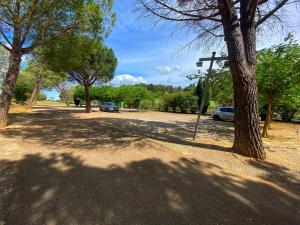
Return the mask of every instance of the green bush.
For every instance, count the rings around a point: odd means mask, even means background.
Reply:
[[[277,110],[280,115],[282,120],[286,122],[291,122],[292,119],[294,119],[295,115],[298,110],[298,108],[290,107],[286,104],[282,104],[277,107]]]
[[[79,85],[75,87],[74,90],[73,99],[74,97],[74,103],[79,101],[82,102],[85,100],[85,95],[84,88],[81,86]],[[78,106],[80,104],[79,102]]]
[[[197,85],[195,93],[198,97],[198,107],[200,107],[202,96],[204,92],[204,81],[199,80],[198,84]],[[209,93],[207,93],[203,108],[202,113],[203,114],[205,114],[208,110],[210,104],[209,97]]]
[[[141,100],[140,105],[140,109],[145,110],[152,110],[154,109],[154,105],[153,101],[146,99],[145,100]]]
[[[25,102],[31,95],[32,91],[34,87],[34,78],[31,74],[25,73],[21,73],[17,80],[16,86],[13,95],[14,97],[17,102]]]
[[[163,111],[168,112],[169,110],[170,105],[171,97],[168,93],[167,95],[164,95],[161,99],[161,107]]]
[[[163,111],[164,111],[163,104],[163,100],[161,99],[155,99],[154,102],[154,110]]]
[[[78,98],[74,98],[74,102],[75,106],[79,106],[81,104],[81,100]]]
[[[191,98],[190,93],[186,92],[178,92],[175,98],[175,100],[179,108],[181,113],[187,113],[188,109],[189,110],[190,103],[191,103],[190,98],[190,96]]]
[[[47,95],[45,93],[41,92],[39,92],[37,98],[38,101],[43,101],[47,100]]]
[[[196,113],[199,108],[198,103],[198,97],[191,95],[190,98],[189,109],[191,113]]]

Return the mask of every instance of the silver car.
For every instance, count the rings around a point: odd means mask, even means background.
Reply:
[[[234,107],[218,107],[214,112],[212,115],[213,119],[216,120],[233,121],[234,121]]]
[[[114,112],[119,112],[119,107],[115,104],[117,103],[111,102],[103,102],[100,106],[100,111],[112,112],[116,111]]]

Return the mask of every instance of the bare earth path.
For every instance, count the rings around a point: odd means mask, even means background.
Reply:
[[[277,123],[273,124],[270,138],[264,140],[267,148],[268,159],[265,163],[248,159],[230,152],[233,135],[232,123],[216,122],[207,117],[203,119],[198,138],[194,143],[191,138],[196,115],[151,112],[143,113],[113,113],[95,112],[88,115],[76,110],[56,107],[42,106],[29,113],[14,115],[12,122],[6,129],[0,130],[0,224],[15,225],[125,225],[197,225],[202,224],[215,225],[220,224],[282,224],[293,225],[300,224],[300,189],[299,185],[300,163],[300,125]]]

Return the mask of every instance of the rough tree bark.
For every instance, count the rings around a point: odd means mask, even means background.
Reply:
[[[269,94],[268,97],[268,106],[266,114],[266,118],[264,124],[262,136],[264,137],[268,137],[268,129],[270,129],[270,124],[272,120],[272,111],[273,99],[272,94]]]
[[[91,111],[91,103],[90,90],[90,86],[87,84],[84,85],[85,91],[85,111],[86,113],[90,113]]]
[[[235,120],[235,137],[233,147],[234,151],[242,155],[258,159],[266,159],[266,154],[264,149],[260,132],[260,123],[258,105],[258,93],[256,81],[256,35],[254,23],[246,18],[242,18],[240,22],[235,13],[230,6],[226,6],[223,1],[219,0],[220,6],[223,10],[220,10],[224,30],[225,40],[227,44],[228,55],[233,82],[234,92]],[[245,9],[247,7],[244,7],[241,2],[241,8]]]
[[[18,74],[19,74],[20,69],[21,57],[22,57],[21,48],[14,48],[14,51],[11,52],[10,59],[9,67],[6,76],[3,86],[3,89],[0,98],[0,128],[2,128],[6,126],[8,122],[8,114],[12,98],[13,91],[15,87]]]

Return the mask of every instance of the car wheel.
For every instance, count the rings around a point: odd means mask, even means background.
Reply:
[[[217,115],[214,115],[213,118],[215,121],[219,121],[220,119],[221,118]]]

